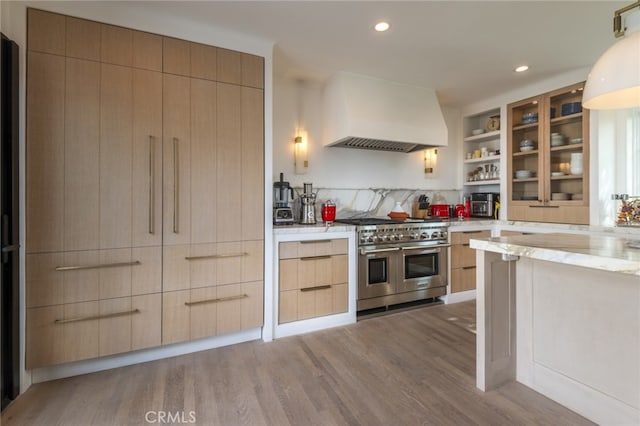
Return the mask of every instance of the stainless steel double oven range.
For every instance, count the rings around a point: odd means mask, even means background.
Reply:
[[[360,219],[338,219],[339,222],[355,225],[358,238],[358,285],[357,310],[361,311],[420,300],[434,298],[446,294],[447,272],[448,222],[441,219],[411,219],[401,222],[378,218],[362,218]]]

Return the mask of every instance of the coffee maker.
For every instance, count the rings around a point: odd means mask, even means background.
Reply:
[[[304,183],[304,191],[302,195],[300,195],[300,224],[316,224],[315,211],[316,194],[312,191],[312,183]]]
[[[283,180],[283,173],[280,173],[280,180],[273,185],[273,224],[278,225],[293,224],[294,222],[293,212],[289,202],[293,200],[294,194],[293,189],[288,182]]]

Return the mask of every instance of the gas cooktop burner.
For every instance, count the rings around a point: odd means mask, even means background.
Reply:
[[[443,222],[442,218],[414,219],[407,219],[403,221],[396,221],[391,219],[379,218],[371,217],[373,218],[363,218],[341,219],[336,219],[335,222],[338,222],[353,225],[359,226],[378,225],[388,225],[401,224],[418,223],[416,224],[425,223],[430,223]]]

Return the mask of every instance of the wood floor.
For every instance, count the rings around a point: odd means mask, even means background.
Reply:
[[[1,425],[133,425],[151,423],[194,423],[201,425],[404,425],[573,425],[592,424],[585,419],[518,383],[510,383],[494,391],[484,393],[475,388],[475,336],[472,332],[475,314],[474,301],[450,305],[435,305],[363,320],[355,325],[282,339],[269,343],[256,341],[179,357],[34,385],[3,412]]]

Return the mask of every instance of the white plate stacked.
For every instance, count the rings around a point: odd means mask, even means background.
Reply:
[[[520,151],[523,152],[529,151],[535,149],[535,143],[533,140],[529,139],[525,139],[520,142]]]
[[[516,170],[514,174],[515,178],[518,179],[523,179],[530,178],[534,176],[535,172],[534,172],[530,170]]]
[[[571,194],[567,193],[552,193],[551,196],[551,200],[567,200],[571,199]]]

